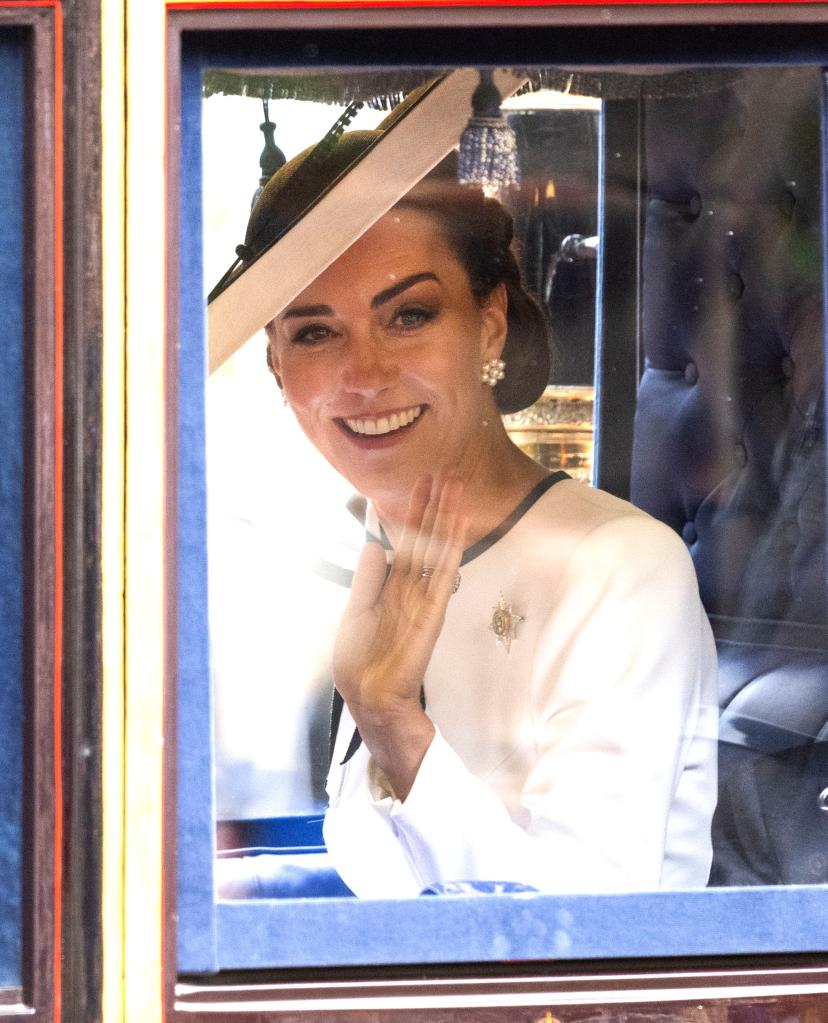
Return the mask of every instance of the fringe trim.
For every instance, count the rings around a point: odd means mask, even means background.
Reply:
[[[441,69],[403,69],[391,72],[381,71],[340,72],[329,74],[276,74],[209,69],[203,73],[203,95],[239,95],[268,100],[293,99],[345,106],[358,101],[378,111],[390,111],[400,103],[407,93],[444,73]]]
[[[435,68],[387,70],[339,71],[327,74],[228,70],[211,68],[203,73],[203,93],[205,97],[216,95],[239,95],[268,100],[294,99],[344,106],[359,101],[376,110],[391,111],[412,90],[445,73],[447,69]],[[610,99],[643,97],[659,98],[701,95],[717,91],[742,77],[742,71],[731,68],[702,68],[650,74],[619,72],[583,72],[564,69],[531,67],[512,69],[529,80],[519,91],[519,95],[549,89],[571,94]]]

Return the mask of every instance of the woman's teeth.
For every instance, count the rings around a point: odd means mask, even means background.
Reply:
[[[376,418],[343,419],[345,423],[352,432],[368,435],[383,435],[399,429],[412,423],[422,413],[422,405],[407,410]]]

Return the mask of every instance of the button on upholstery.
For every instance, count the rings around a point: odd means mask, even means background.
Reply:
[[[694,521],[687,521],[682,528],[682,537],[686,544],[690,545],[696,542],[698,538],[697,530]]]
[[[809,868],[812,875],[815,879],[824,877],[828,863],[828,858],[822,853],[813,853],[809,858]]]
[[[680,197],[656,199],[655,202],[661,202],[671,210],[678,214],[681,218],[687,222],[692,222],[698,219],[702,211],[702,201],[700,196],[697,192],[693,192],[688,195]]]
[[[727,274],[726,283],[726,287],[728,295],[735,300],[740,299],[744,292],[744,281],[740,274],[733,272]]]
[[[684,378],[686,383],[691,386],[697,383],[698,379],[698,368],[694,362],[688,362],[684,371]]]
[[[780,196],[780,208],[784,217],[789,220],[793,218],[797,202],[796,196],[793,191],[789,189],[785,189]]]
[[[701,198],[698,193],[693,193],[686,201],[685,208],[682,215],[689,221],[696,220],[700,215],[702,208],[702,203]]]

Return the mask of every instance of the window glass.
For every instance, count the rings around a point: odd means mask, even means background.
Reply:
[[[319,73],[208,67],[184,115],[198,120],[203,166],[203,278],[208,292],[239,255],[209,304],[204,460],[212,711],[184,709],[185,725],[212,719],[212,755],[185,743],[185,778],[211,767],[210,845],[183,842],[182,902],[217,899],[213,933],[200,959],[181,945],[184,968],[533,958],[689,954],[821,947],[828,795],[825,599],[825,491],[820,70],[814,67],[665,69],[583,74],[544,67],[498,73],[501,107],[469,121],[471,90],[488,82],[477,70]],[[433,463],[477,449],[471,393],[430,323],[454,323],[450,343],[491,354],[495,334],[510,344],[506,311],[461,259],[452,215],[437,216],[429,181],[447,182],[445,158],[465,127],[483,153],[482,135],[499,117],[522,179],[490,190],[514,224],[514,264],[555,334],[555,357],[528,402],[502,398],[538,372],[508,349],[503,385],[490,358],[473,393],[491,384],[507,437],[542,468],[509,458],[474,513],[486,524],[467,545],[437,645],[426,655],[420,700],[439,731],[398,795],[400,761],[355,695],[335,700],[334,644],[366,537],[385,547],[388,563],[402,543],[392,485],[409,450],[392,435],[422,436],[444,407],[456,409],[431,436]],[[761,936],[744,937],[756,886],[793,885]],[[314,190],[302,193],[301,160],[324,162],[357,131],[366,141]],[[434,938],[483,913],[452,949]],[[629,912],[655,923],[631,935],[622,921]],[[293,209],[279,186],[297,166]],[[390,926],[406,934],[392,950],[380,939]],[[179,831],[191,836],[193,789]],[[791,914],[805,920],[808,937],[793,937]],[[249,232],[244,234],[254,194],[265,187]],[[382,316],[408,287],[417,298]],[[462,288],[443,285],[460,262]],[[424,586],[434,575],[422,549]]]
[[[207,387],[212,653],[216,731],[216,809],[218,821],[318,812],[325,808],[331,688],[326,653],[348,591],[330,582],[330,559],[337,534],[350,525],[346,504],[355,491],[312,447],[281,397],[265,362],[266,338],[262,330],[210,376]],[[555,321],[559,358],[547,392],[535,405],[506,417],[507,427],[519,445],[551,470],[565,469],[579,479],[591,480],[599,99],[548,89],[509,99],[503,108],[517,140],[524,186],[508,195],[523,272]],[[204,105],[205,279],[218,281],[243,233],[253,197],[269,167],[269,136],[288,160],[320,140],[347,107],[300,98],[269,100],[243,94],[245,75],[207,72]],[[388,112],[364,105],[348,130],[374,130]],[[302,480],[302,493],[286,500],[285,479]],[[279,668],[273,658],[274,622],[280,637]],[[299,96],[311,95],[317,86],[296,82]],[[274,671],[295,680],[289,687],[274,683]],[[274,438],[274,454],[267,455],[265,438]],[[347,87],[339,86],[339,99],[348,96]]]

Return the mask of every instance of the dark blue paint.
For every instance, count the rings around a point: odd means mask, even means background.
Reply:
[[[225,902],[218,905],[218,954],[222,967],[317,966],[475,962],[560,959],[565,960],[717,954],[760,954],[781,950],[816,951],[828,948],[828,919],[825,887],[731,889],[622,895],[507,895],[445,896],[393,901],[342,899]]]
[[[22,773],[22,702],[23,440],[23,413],[24,283],[23,278],[24,212],[22,163],[23,159],[23,45],[18,36],[0,33],[0,231],[0,379],[4,383],[0,395],[0,720],[3,730],[0,746],[0,905],[0,986],[20,984]]]

